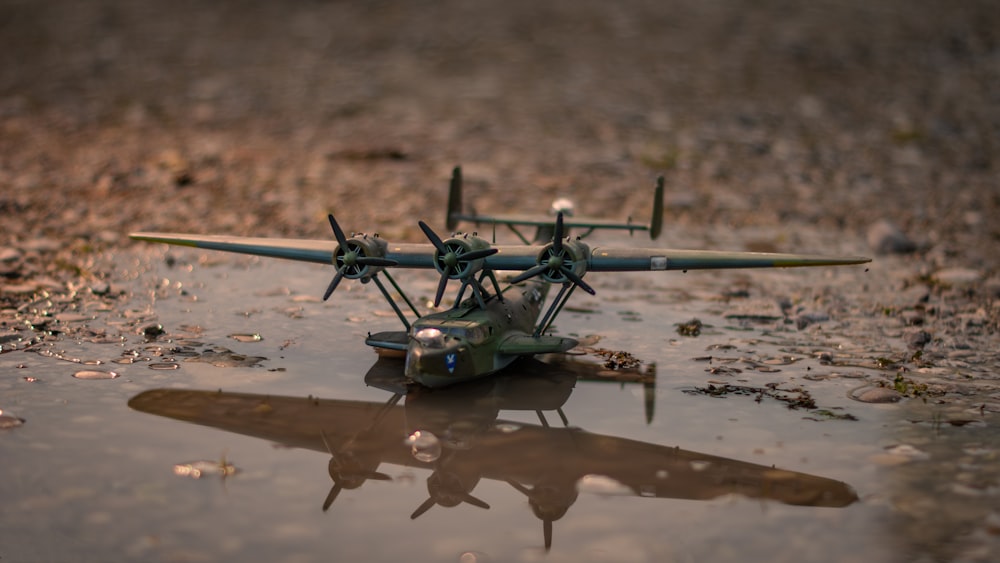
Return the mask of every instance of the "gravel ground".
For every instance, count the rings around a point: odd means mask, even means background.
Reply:
[[[1000,151],[1000,13],[988,2],[734,2],[551,2],[547,3],[401,2],[275,4],[264,2],[3,2],[0,6],[0,267],[4,309],[16,309],[38,289],[65,293],[116,281],[109,259],[131,244],[124,237],[131,230],[168,230],[238,234],[328,237],[325,213],[335,211],[347,228],[377,230],[387,237],[420,240],[414,220],[441,215],[450,166],[461,162],[479,209],[541,209],[555,194],[570,193],[584,213],[608,216],[608,209],[645,209],[653,176],[666,174],[669,222],[680,246],[698,246],[699,237],[764,230],[772,234],[743,243],[754,250],[866,251],[886,260],[863,298],[896,324],[924,326],[931,338],[970,327],[994,336],[999,319],[997,155]],[[799,248],[800,233],[823,232],[833,248]],[[945,307],[926,306],[927,294],[948,301]]]

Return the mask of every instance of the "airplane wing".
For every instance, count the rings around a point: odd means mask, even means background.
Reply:
[[[594,248],[591,252],[588,270],[609,272],[636,271],[760,268],[777,268],[846,265],[859,264],[870,262],[871,258],[856,256],[841,257],[806,254],[742,252],[630,248]]]
[[[705,500],[731,493],[754,498],[770,498],[787,504],[836,507],[845,506],[857,500],[855,492],[845,483],[827,478],[615,436],[594,434],[575,428],[559,428],[518,423],[516,431],[510,431],[510,423],[498,421],[467,437],[467,447],[452,452],[451,466],[463,465],[465,473],[528,487],[563,485],[568,492],[592,482],[596,490],[626,488],[621,493],[650,497]],[[127,403],[135,410],[274,441],[283,445],[339,455],[347,450],[359,457],[402,466],[433,468],[430,463],[416,459],[404,439],[420,412],[407,403],[406,407],[359,401],[156,388],[138,394]],[[465,401],[464,410],[444,404],[426,420],[453,421],[481,401]]]
[[[607,272],[749,268],[798,267],[860,264],[870,262],[870,258],[857,256],[840,257],[804,254],[708,251],[644,248],[594,248],[588,253],[587,271]],[[132,239],[198,248],[324,264],[331,264],[338,242],[330,240],[318,240],[139,232],[129,235]],[[494,245],[497,253],[485,259],[486,265],[495,270],[524,271],[535,267],[544,245]],[[427,243],[389,243],[384,258],[395,261],[398,268],[434,269],[435,245]]]

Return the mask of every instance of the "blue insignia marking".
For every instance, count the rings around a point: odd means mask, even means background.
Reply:
[[[453,373],[457,363],[457,358],[456,354],[452,353],[446,355],[446,366],[449,372],[449,373]]]

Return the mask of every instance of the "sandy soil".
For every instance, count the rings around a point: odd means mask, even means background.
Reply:
[[[987,2],[763,2],[551,2],[547,3],[403,2],[273,4],[265,2],[22,2],[0,1],[0,267],[8,311],[35,289],[59,290],[115,281],[97,251],[122,249],[131,230],[170,230],[260,235],[329,237],[324,215],[333,210],[348,229],[376,230],[388,237],[418,240],[415,219],[441,216],[449,168],[459,162],[480,210],[542,210],[556,193],[574,196],[582,213],[609,216],[649,208],[647,188],[659,173],[668,179],[668,220],[681,246],[697,246],[700,237],[765,230],[771,234],[744,243],[757,251],[916,251],[884,262],[892,275],[873,279],[872,305],[886,304],[890,318],[921,304],[893,300],[899,291],[920,285],[961,303],[945,312],[972,315],[982,333],[997,333],[998,158],[1000,151],[1000,13]],[[837,242],[832,248],[799,248],[799,234],[818,231]],[[921,323],[935,318],[918,311]]]

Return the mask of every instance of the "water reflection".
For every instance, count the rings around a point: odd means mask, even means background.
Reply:
[[[580,378],[608,379],[606,371],[598,374],[587,363],[522,360],[508,374],[441,390],[410,386],[401,378],[402,364],[399,360],[379,359],[366,376],[366,384],[386,390],[392,395],[383,403],[348,400],[287,397],[216,391],[160,389],[143,392],[130,400],[129,405],[137,410],[269,440],[291,447],[311,449],[329,455],[328,472],[333,484],[321,507],[326,512],[344,489],[358,489],[370,480],[392,480],[388,474],[379,471],[383,463],[429,470],[426,482],[428,497],[410,515],[414,520],[435,507],[451,507],[466,504],[489,510],[488,501],[472,494],[483,478],[509,484],[512,494],[525,496],[534,515],[542,522],[545,548],[551,547],[553,523],[565,515],[581,494],[610,494],[694,500],[707,500],[732,494],[802,506],[845,507],[858,499],[848,484],[826,478],[620,437],[596,434],[570,426],[562,409]],[[626,374],[623,378],[645,387],[647,420],[653,416],[654,382],[652,378]],[[535,411],[539,424],[512,422],[500,418],[501,411]],[[548,412],[557,414],[562,425],[551,425]]]

